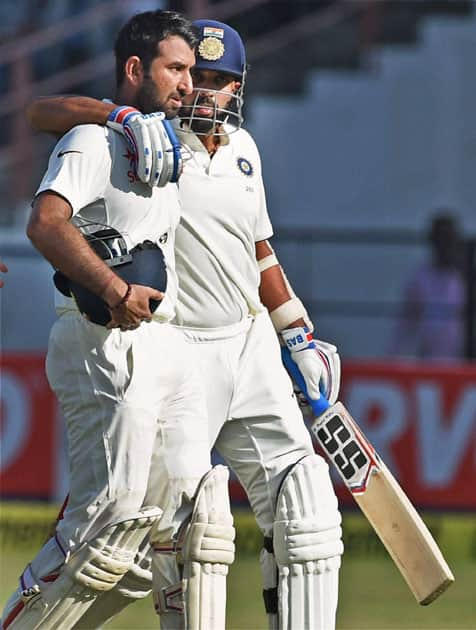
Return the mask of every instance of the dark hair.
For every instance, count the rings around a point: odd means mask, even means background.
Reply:
[[[446,240],[450,239],[457,240],[461,237],[458,222],[455,216],[449,212],[441,211],[439,213],[434,215],[432,219],[429,231],[429,240],[434,243],[441,240]]]
[[[156,10],[140,13],[134,16],[122,27],[117,36],[114,48],[116,63],[116,83],[118,87],[122,84],[125,75],[124,70],[125,64],[128,58],[135,55],[141,58],[145,71],[149,69],[152,62],[158,55],[158,46],[161,41],[172,35],[181,36],[193,50],[196,46],[198,41],[198,35],[197,31],[190,21],[180,13],[173,11]]]

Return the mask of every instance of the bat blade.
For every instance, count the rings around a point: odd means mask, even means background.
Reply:
[[[454,577],[432,535],[400,486],[358,427],[354,420],[342,403],[338,402],[330,407],[315,420],[311,428],[325,453],[334,464],[347,487],[391,556],[418,602],[422,605],[427,605],[433,601],[452,584]]]

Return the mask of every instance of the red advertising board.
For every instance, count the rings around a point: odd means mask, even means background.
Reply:
[[[0,476],[0,489],[2,497],[48,498],[52,496],[56,483],[57,460],[56,407],[55,399],[46,380],[44,365],[45,357],[37,354],[6,355],[0,359],[1,375],[0,397],[1,441]]]
[[[476,509],[476,364],[373,363],[359,362],[347,362],[344,367],[343,376],[342,399],[368,439],[391,470],[414,503],[421,507],[436,508]],[[338,486],[341,500],[353,502],[346,491]]]
[[[476,364],[407,364],[347,361],[344,365],[342,399],[368,439],[397,478],[413,502],[421,507],[476,510]],[[9,355],[2,358],[2,383],[0,391],[1,429],[2,447],[0,465],[0,488],[2,497],[32,497],[45,498],[57,496],[61,440],[58,430],[56,403],[44,375],[44,355]],[[353,499],[335,475],[336,486],[342,505],[353,505]],[[239,499],[245,495],[235,480],[232,484],[233,497]]]

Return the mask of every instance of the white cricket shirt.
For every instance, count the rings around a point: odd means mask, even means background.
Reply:
[[[109,128],[97,125],[81,125],[73,129],[60,139],[50,157],[47,171],[36,193],[50,190],[59,194],[70,203],[73,213],[73,222],[79,224],[81,220],[96,222],[115,228],[123,235],[130,249],[147,239],[157,243],[163,252],[167,270],[167,290],[164,298],[154,314],[154,318],[162,321],[174,318],[178,287],[174,258],[175,231],[179,221],[180,211],[177,186],[172,183],[163,188],[151,187],[139,181],[135,174],[132,156],[122,136]],[[55,302],[58,311],[74,308],[74,302],[56,291]]]
[[[176,234],[176,264],[179,281],[179,299],[177,307],[177,324],[201,328],[215,328],[237,323],[250,313],[254,314],[264,309],[259,298],[260,274],[256,260],[255,243],[268,238],[273,234],[267,210],[258,149],[250,135],[242,129],[222,137],[222,142],[212,159],[196,135],[176,127],[180,140],[192,157],[185,162],[183,173],[178,182],[181,207],[181,219]]]

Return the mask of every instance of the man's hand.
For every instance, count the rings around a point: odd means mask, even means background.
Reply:
[[[119,328],[123,331],[134,330],[144,321],[149,322],[152,318],[152,313],[150,309],[150,300],[159,302],[163,299],[164,294],[150,287],[132,284],[128,288],[127,293],[118,305],[110,308],[112,319],[106,326],[108,329]]]
[[[127,106],[115,108],[109,115],[106,124],[110,127],[123,134],[135,159],[137,174],[141,181],[152,187],[164,187],[168,182],[177,182],[182,170],[182,158],[179,141],[170,123],[162,112],[158,112],[144,115],[137,109]]]
[[[335,346],[325,342],[313,339],[312,335],[306,327],[298,327],[281,331],[281,335],[291,353],[291,357],[298,367],[304,379],[309,397],[315,400],[319,399],[321,391],[332,405],[337,399],[340,386],[341,365],[339,355]]]

